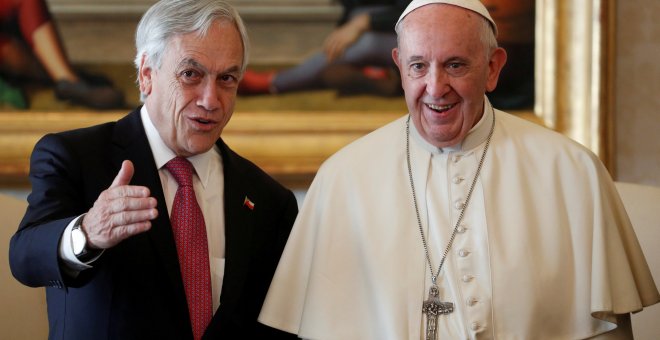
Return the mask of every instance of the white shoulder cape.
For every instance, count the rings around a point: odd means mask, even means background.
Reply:
[[[595,155],[580,145],[554,132],[500,111],[495,110],[496,124],[490,148],[477,185],[485,211],[492,286],[492,324],[477,338],[518,339],[573,339],[590,337],[614,329],[615,314],[634,312],[659,301],[660,297],[625,211],[610,176]],[[323,164],[309,190],[282,257],[260,316],[259,322],[311,339],[420,339],[421,305],[424,297],[425,259],[412,205],[405,155],[405,116],[346,146]],[[423,157],[417,149],[412,157]],[[415,186],[424,187],[421,179]]]

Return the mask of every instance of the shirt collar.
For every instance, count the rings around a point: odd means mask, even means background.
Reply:
[[[140,113],[141,115],[143,126],[149,142],[157,168],[162,169],[168,161],[176,157],[176,154],[165,144],[153,123],[147,111],[146,106],[142,106]],[[209,180],[211,168],[209,165],[214,155],[214,153],[219,156],[219,150],[216,144],[212,149],[204,153],[192,156],[187,158],[191,163],[195,169],[195,171],[203,187],[207,186]]]
[[[434,154],[440,154],[446,152],[452,152],[467,151],[472,149],[483,143],[487,139],[492,123],[493,108],[487,97],[484,96],[484,110],[481,118],[473,128],[469,131],[467,136],[460,142],[454,145],[442,148],[439,148],[431,144],[423,138],[416,128],[415,124],[410,123],[410,130],[411,138],[419,144],[426,150]]]

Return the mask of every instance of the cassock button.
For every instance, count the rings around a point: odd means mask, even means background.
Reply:
[[[475,322],[473,322],[470,326],[471,330],[476,331],[480,328],[480,327],[479,323]]]
[[[478,299],[474,297],[467,299],[467,305],[469,306],[473,306],[478,303]]]
[[[466,283],[471,281],[474,278],[472,277],[474,276],[470,275],[467,274],[462,276],[462,281]]]
[[[459,201],[457,202],[455,202],[455,209],[459,210],[463,209],[464,205],[464,203]]]
[[[458,253],[460,257],[465,257],[469,255],[471,253],[467,250],[463,249],[460,249]]]
[[[457,232],[460,233],[464,233],[467,229],[464,225],[459,225],[457,228]]]
[[[460,155],[455,155],[453,158],[454,163],[458,163],[461,160],[462,156]]]
[[[457,176],[459,175],[452,177],[452,182],[455,184],[459,184],[465,179],[461,176]]]

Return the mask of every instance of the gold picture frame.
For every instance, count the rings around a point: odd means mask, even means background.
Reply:
[[[611,171],[613,162],[612,131],[613,90],[614,8],[613,0],[586,0],[582,1],[536,0],[535,55],[535,106],[533,112],[518,112],[514,113],[558,131],[583,144],[596,153]],[[235,114],[222,137],[237,151],[292,188],[306,188],[321,163],[338,149],[359,137],[401,116],[405,112],[382,112],[365,114],[361,112],[242,112]],[[28,185],[29,156],[36,141],[45,134],[120,119],[126,112],[99,113],[95,112],[0,112],[0,181],[3,185],[22,186]]]
[[[552,0],[537,0],[536,4],[535,85],[535,115],[541,119],[544,125],[561,133],[581,143],[597,154],[609,170],[613,173],[614,153],[613,119],[614,101],[615,5],[614,0],[594,0],[574,1]]]

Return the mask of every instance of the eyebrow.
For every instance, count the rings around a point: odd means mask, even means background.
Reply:
[[[407,61],[408,63],[416,61],[424,60],[422,56],[412,56],[410,57],[409,57]]]
[[[202,69],[206,72],[208,73],[208,69],[203,65],[194,59],[192,58],[187,58],[182,60],[181,60],[177,66],[177,69],[180,69],[186,66],[193,66],[193,67]]]
[[[183,59],[177,66],[177,69],[179,69],[186,66],[190,66],[201,69],[206,73],[210,73],[209,69],[205,66],[193,58],[185,58],[187,59]],[[235,73],[240,71],[240,67],[236,65],[234,65],[225,70],[219,72],[220,74]]]
[[[446,59],[441,61],[444,65],[445,64],[449,62],[454,62],[458,61],[463,62],[467,62],[470,60],[469,59],[459,56],[451,56]],[[407,59],[407,63],[415,62],[420,61],[424,61],[425,59],[421,56],[412,56]]]

